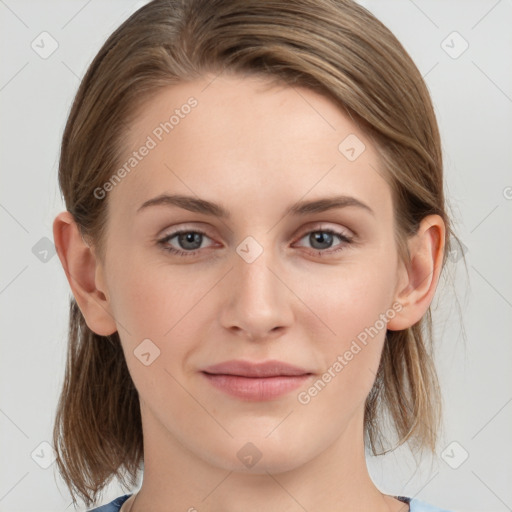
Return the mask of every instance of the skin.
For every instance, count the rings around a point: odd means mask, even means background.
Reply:
[[[446,229],[440,216],[427,216],[410,242],[411,262],[409,269],[400,261],[393,235],[394,226],[391,190],[382,176],[377,152],[364,134],[331,100],[306,89],[269,85],[261,79],[224,75],[208,77],[164,89],[140,110],[126,138],[126,160],[171,113],[193,95],[199,103],[103,200],[108,200],[107,248],[104,262],[81,238],[69,212],[61,212],[54,221],[54,240],[69,283],[89,327],[101,336],[119,332],[128,367],[140,397],[144,436],[144,478],[141,490],[124,504],[122,512],[198,510],[208,512],[255,511],[407,511],[409,506],[383,493],[372,482],[365,462],[363,430],[364,404],[375,377],[385,337],[385,327],[309,402],[301,405],[296,396],[313,383],[271,401],[249,402],[225,394],[207,383],[200,371],[205,366],[236,358],[257,361],[277,359],[306,368],[317,380],[350,346],[355,337],[397,303],[403,308],[388,321],[387,329],[403,329],[417,322],[426,312],[438,283]],[[228,220],[163,204],[136,211],[142,203],[163,193],[184,194],[217,202],[232,212]],[[311,200],[339,194],[353,196],[371,207],[374,213],[352,206],[299,216],[285,215],[286,207],[300,200]],[[158,241],[180,228],[207,232],[195,256],[177,256],[164,251]],[[355,161],[349,161],[337,148],[348,134],[355,134],[367,147]],[[250,264],[235,251],[248,235],[263,247],[261,255]],[[133,351],[148,337],[161,351],[150,365],[144,366]],[[336,237],[321,247],[310,234],[326,228],[354,237],[351,245]],[[250,441],[262,455],[252,469],[243,464],[236,453]],[[176,236],[166,244],[187,251]]]

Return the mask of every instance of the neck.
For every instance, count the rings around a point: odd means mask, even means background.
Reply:
[[[215,460],[215,456],[207,458],[183,445],[146,410],[143,415],[144,449],[144,477],[141,489],[124,504],[122,512],[139,512],[149,510],[156,512],[190,511],[213,512],[257,512],[262,511],[297,512],[305,510],[309,512],[342,511],[405,512],[409,509],[408,505],[381,493],[373,483],[368,473],[364,451],[362,417],[354,417],[347,427],[332,444],[326,443],[325,448],[312,456],[305,455],[305,463],[284,463],[282,456],[278,460],[272,457],[272,444],[260,439],[258,446],[262,448],[262,458],[249,471],[241,472]],[[240,443],[231,439],[233,450],[238,451]]]

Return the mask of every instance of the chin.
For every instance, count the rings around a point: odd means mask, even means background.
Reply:
[[[236,437],[227,443],[219,444],[218,448],[212,455],[210,462],[215,465],[229,471],[256,475],[260,474],[265,475],[269,473],[282,473],[296,469],[314,457],[314,453],[307,452],[304,448],[308,443],[297,438],[288,438],[288,443],[283,439],[277,436],[273,438],[262,436],[253,436],[248,435],[241,437]]]

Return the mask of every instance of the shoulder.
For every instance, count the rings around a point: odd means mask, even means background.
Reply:
[[[87,512],[119,512],[122,505],[132,494],[126,494],[115,499],[109,503],[93,509],[92,509]]]
[[[410,512],[450,512],[450,511],[438,507],[419,500],[414,498],[408,498],[400,497],[399,499],[409,504]]]
[[[410,512],[450,512],[445,509],[442,509],[427,503],[414,498],[400,497],[396,497],[404,502],[409,504]],[[90,510],[87,512],[119,512],[122,505],[132,494],[126,494],[115,499],[109,503]]]

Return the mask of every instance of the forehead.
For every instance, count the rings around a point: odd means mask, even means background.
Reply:
[[[139,109],[124,139],[126,150],[119,165],[126,167],[125,179],[111,191],[110,201],[123,202],[133,212],[143,201],[163,193],[181,192],[243,207],[249,198],[253,204],[271,203],[272,209],[281,203],[283,208],[307,194],[309,198],[335,192],[354,195],[372,202],[372,209],[390,210],[390,198],[387,184],[383,178],[376,152],[370,141],[351,119],[331,99],[305,88],[271,84],[262,78],[208,75],[200,79],[171,86],[158,92]]]

